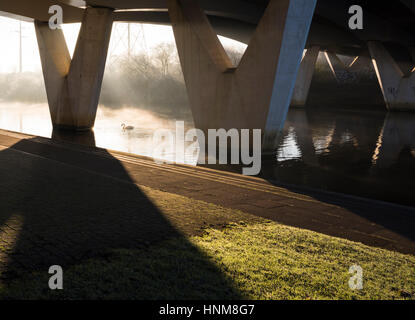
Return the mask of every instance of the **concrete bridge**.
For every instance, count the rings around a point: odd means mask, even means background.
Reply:
[[[81,130],[87,130],[93,127],[98,103],[113,21],[172,24],[196,127],[205,130],[212,128],[262,129],[264,133],[264,149],[273,149],[278,135],[282,130],[290,104],[300,106],[305,105],[318,53],[323,51],[334,74],[340,78],[353,74],[361,61],[372,62],[387,106],[389,110],[415,110],[415,0],[384,1],[356,0],[226,0],[58,0],[1,0],[0,5],[0,14],[19,19],[34,21],[36,29],[53,127]],[[56,4],[62,5],[64,23],[83,22],[73,59],[71,59],[62,31],[49,29],[49,7]],[[233,65],[218,39],[217,34],[247,43],[248,47],[239,65]],[[364,28],[360,30],[350,30],[348,23],[350,16],[349,7],[358,4],[364,9]],[[338,58],[338,54],[351,56],[350,64]]]

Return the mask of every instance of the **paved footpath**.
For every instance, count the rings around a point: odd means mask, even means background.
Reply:
[[[183,234],[189,235],[196,234],[206,226],[219,227],[234,221],[264,218],[285,224],[405,253],[415,254],[415,208],[406,207],[331,193],[298,189],[294,192],[274,185],[262,179],[203,168],[180,165],[158,165],[150,159],[134,155],[0,130],[0,268],[2,259],[9,265],[16,263],[23,267],[48,265],[51,255],[69,263],[93,255],[95,251],[107,247],[134,247],[139,242],[145,244]],[[214,205],[225,207],[221,213]]]

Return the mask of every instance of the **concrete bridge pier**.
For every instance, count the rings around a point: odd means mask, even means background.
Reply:
[[[305,54],[302,59],[296,82],[291,103],[291,106],[296,107],[304,107],[306,103],[312,80],[314,73],[315,67],[320,50],[320,46],[313,46],[307,50]]]
[[[225,51],[205,14],[194,0],[169,0],[169,13],[172,24],[194,120],[196,127],[205,131],[209,129],[262,129],[264,134],[263,150],[275,150],[279,134],[282,130],[290,103],[306,40],[316,4],[316,0],[271,0],[260,22],[238,67],[234,66]]]
[[[411,111],[415,111],[415,70],[406,74],[401,69],[395,60],[381,42],[369,42],[368,45],[374,66],[387,108],[390,110]],[[411,50],[412,57],[414,55],[413,50]],[[415,62],[415,58],[413,57],[414,62]]]
[[[35,26],[50,111],[53,125],[55,129],[65,129],[81,131],[93,129],[101,88],[113,21],[113,11],[106,8],[100,8],[88,7],[85,11],[75,51],[72,60],[69,53],[63,33],[61,29],[52,30],[46,22],[35,21]]]

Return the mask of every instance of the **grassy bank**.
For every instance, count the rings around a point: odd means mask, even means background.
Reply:
[[[392,252],[308,231],[264,221],[263,223],[244,224],[244,223],[233,224],[223,230],[207,229],[205,235],[171,240],[147,247],[131,250],[115,250],[104,254],[100,257],[66,269],[64,275],[64,290],[53,292],[47,288],[48,274],[34,273],[8,285],[3,285],[0,290],[0,298],[89,299],[229,299],[245,298],[250,299],[401,299],[415,297],[415,257]],[[348,283],[350,276],[348,272],[350,265],[359,264],[363,269],[363,290],[350,290]]]

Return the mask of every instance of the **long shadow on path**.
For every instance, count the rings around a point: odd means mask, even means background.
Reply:
[[[186,239],[163,214],[133,182],[122,165],[115,159],[106,163],[108,171],[116,172],[119,179],[99,174],[21,151],[21,147],[29,142],[22,140],[11,147],[0,151],[0,275],[6,282],[35,271],[47,273],[50,266],[59,265],[65,269],[86,259],[103,256],[111,249],[135,249],[151,245],[166,239],[177,238]],[[175,267],[176,261],[166,261],[164,270],[151,270],[151,264],[144,272],[157,274],[158,281],[164,281],[170,292],[179,291],[167,286],[180,286],[181,298],[192,298],[207,287],[215,288],[216,293],[223,293],[223,297],[214,295],[210,298],[239,297],[239,293],[233,289],[230,281],[195,247],[189,243],[185,246],[193,253],[194,261],[180,261],[184,264],[196,265],[202,272],[206,272],[206,283],[199,277],[195,284],[190,277],[187,283],[177,283],[174,279],[180,277],[180,271]],[[169,296],[165,297],[161,291],[156,298],[176,298]],[[133,284],[139,290],[144,284]]]

